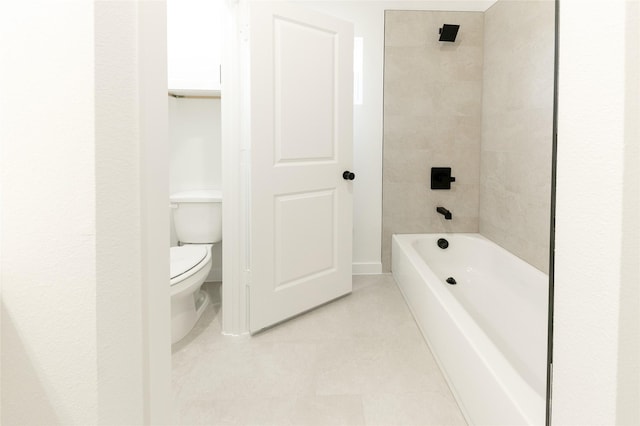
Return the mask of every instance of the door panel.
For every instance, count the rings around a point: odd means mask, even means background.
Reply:
[[[335,257],[337,250],[336,244],[337,234],[335,215],[335,190],[330,190],[276,196],[275,233],[276,291],[286,286],[296,285],[303,281],[322,274],[329,274],[335,272],[336,261]],[[309,227],[309,220],[313,221],[314,225]]]
[[[334,124],[334,115],[336,111],[336,103],[335,61],[324,61],[319,58],[334,58],[337,49],[336,42],[336,34],[296,22],[292,22],[276,16],[274,20],[275,91],[276,99],[275,119],[276,127],[277,161],[314,160],[334,160],[335,149]],[[304,46],[304,53],[313,52],[316,60],[309,60],[309,54],[301,54],[301,46]]]
[[[353,33],[351,24],[288,4],[259,2],[251,5],[251,244],[250,329],[255,332],[351,292],[352,208],[352,183],[342,178],[342,172],[352,166],[352,63]]]

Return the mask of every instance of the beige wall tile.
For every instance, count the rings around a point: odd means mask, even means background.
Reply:
[[[515,2],[500,0],[485,13],[483,100],[479,226],[482,234],[539,269],[548,273],[550,208],[553,90],[554,2],[538,1],[525,1]]]
[[[393,233],[462,232],[477,232],[479,192],[482,89],[483,33],[483,14],[474,12],[388,11],[385,16],[385,58],[384,101],[385,115],[383,175],[383,227],[382,260],[384,271],[390,271],[390,238]],[[456,180],[451,191],[430,190],[430,167],[451,167]],[[438,30],[444,23],[459,24],[461,28],[455,44],[438,42]],[[434,210],[441,204],[453,212],[453,220],[446,220]]]
[[[501,1],[484,13],[417,11],[388,11],[385,16],[385,37],[383,201],[383,227],[382,260],[384,271],[390,271],[390,238],[393,233],[479,232],[541,270],[548,272],[553,86],[553,42],[554,10],[552,1]],[[451,191],[430,191],[430,167],[452,167],[456,180]],[[437,42],[437,30],[444,23],[461,24],[456,44]],[[447,221],[434,210],[440,204],[453,212],[453,220]]]

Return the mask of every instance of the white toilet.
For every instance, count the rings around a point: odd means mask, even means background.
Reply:
[[[209,296],[200,289],[211,269],[212,264],[211,247],[222,240],[222,193],[218,190],[198,190],[172,194],[170,198],[176,234],[178,238],[179,246],[170,248],[170,281],[172,332],[172,343],[179,341],[189,333],[209,303]]]

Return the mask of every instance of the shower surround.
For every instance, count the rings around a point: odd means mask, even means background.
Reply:
[[[479,225],[480,233],[542,271],[548,274],[553,124],[554,38],[555,4],[550,1],[507,1],[501,0],[485,12],[483,99]]]
[[[480,171],[479,166],[481,130],[483,40],[483,13],[473,12],[387,11],[385,15],[384,124],[383,179],[383,227],[382,262],[384,271],[390,271],[391,235],[398,233],[478,232],[479,220],[478,216]],[[451,167],[456,180],[450,190],[430,190],[430,171],[431,167]],[[439,42],[438,30],[444,23],[461,25],[455,43]],[[452,212],[453,220],[447,220],[435,211],[437,206],[443,206]]]
[[[500,0],[485,12],[387,11],[385,17],[383,198],[382,265],[385,272],[390,270],[391,234],[410,233],[478,232],[542,271],[548,273],[553,91],[553,58],[554,16],[553,1],[510,1]],[[451,167],[456,180],[450,190],[430,190],[430,167]],[[455,43],[438,42],[438,30],[444,23],[461,25]],[[453,219],[449,221],[435,211],[439,205],[451,211]]]

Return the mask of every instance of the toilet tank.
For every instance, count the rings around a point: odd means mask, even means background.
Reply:
[[[175,193],[170,196],[173,217],[176,234],[180,243],[184,243],[209,244],[218,242],[222,240],[222,192],[219,190],[197,190]]]

